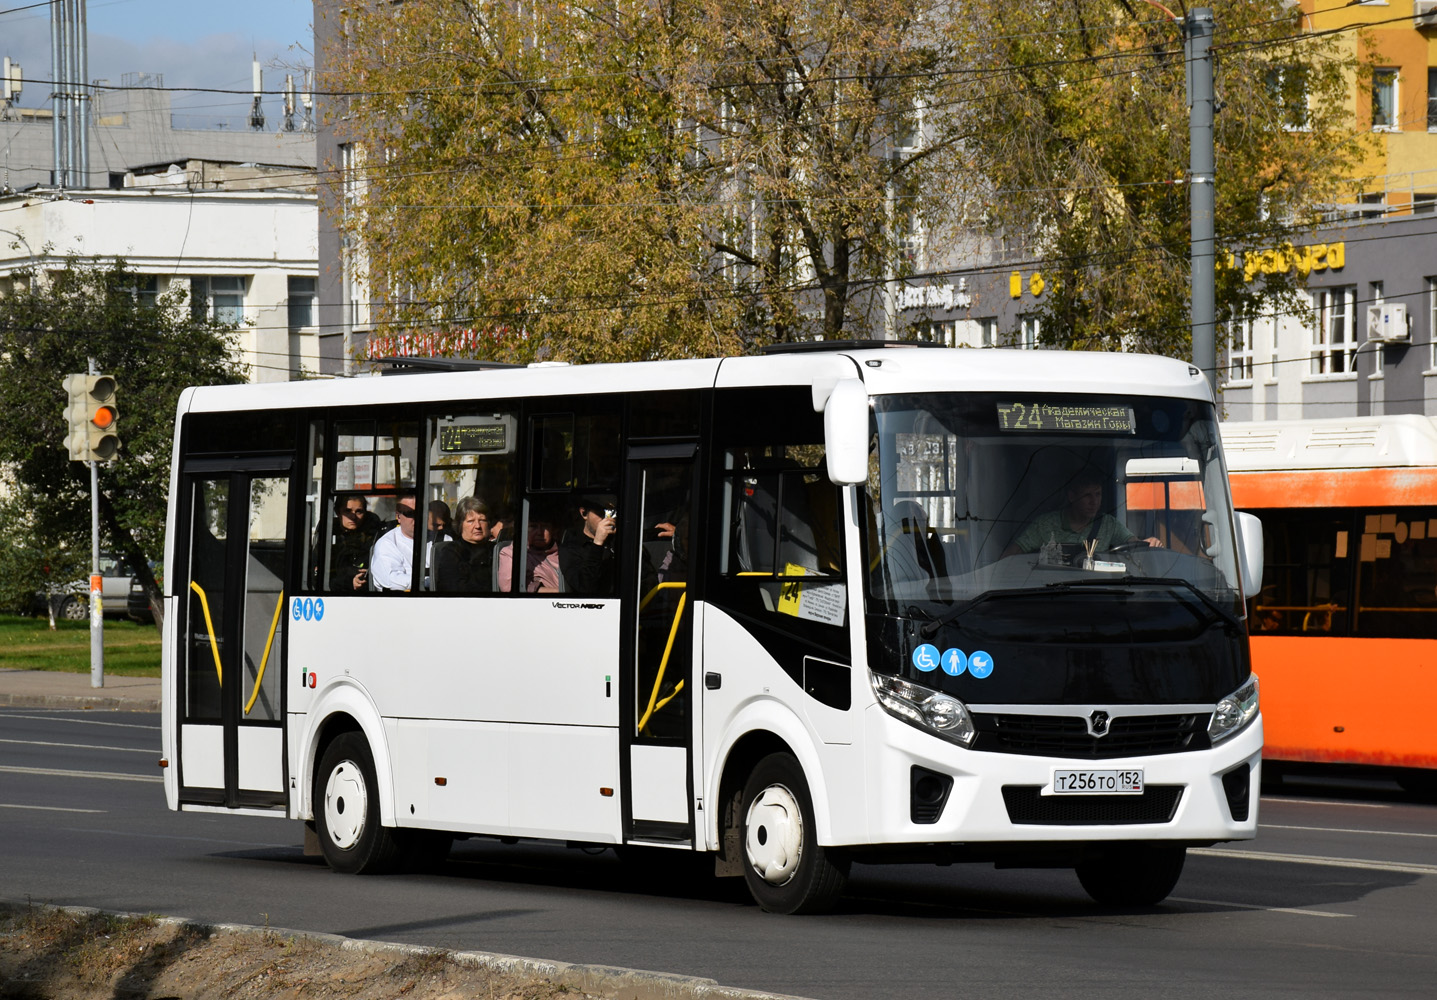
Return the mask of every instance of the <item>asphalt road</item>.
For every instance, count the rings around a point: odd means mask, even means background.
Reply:
[[[733,880],[687,885],[600,853],[479,841],[461,842],[439,874],[357,878],[337,875],[302,853],[300,824],[276,819],[170,813],[157,775],[158,718],[147,714],[9,709],[0,710],[0,897],[328,932],[363,938],[708,976],[725,984],[818,998],[951,997],[1426,997],[1437,989],[1437,805],[1415,801],[1380,780],[1290,784],[1281,795],[1263,797],[1259,840],[1192,853],[1173,898],[1160,907],[1125,911],[1095,908],[1068,871],[995,870],[986,866],[858,868],[836,913],[821,917],[774,917],[756,909]]]

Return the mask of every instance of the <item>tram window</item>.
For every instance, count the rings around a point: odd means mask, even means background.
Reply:
[[[1353,522],[1349,512],[1299,509],[1262,511],[1265,551],[1263,586],[1254,603],[1251,629],[1256,632],[1293,635],[1350,634],[1349,612]]]
[[[1437,633],[1437,540],[1432,537],[1432,528],[1437,526],[1437,507],[1361,512],[1355,542],[1358,565],[1353,634],[1361,637],[1428,638]]]

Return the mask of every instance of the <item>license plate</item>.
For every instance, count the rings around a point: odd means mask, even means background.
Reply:
[[[1069,769],[1065,770],[1054,770],[1048,794],[1073,794],[1084,795],[1107,794],[1142,794],[1144,789],[1144,773],[1142,769]]]

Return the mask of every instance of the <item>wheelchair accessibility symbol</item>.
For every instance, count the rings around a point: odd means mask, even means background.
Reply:
[[[939,652],[935,646],[927,642],[918,646],[912,654],[912,663],[920,672],[931,672],[939,666],[940,661]]]

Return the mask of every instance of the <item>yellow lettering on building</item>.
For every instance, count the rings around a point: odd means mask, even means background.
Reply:
[[[1327,244],[1315,244],[1297,248],[1287,243],[1278,247],[1244,252],[1243,271],[1245,282],[1252,282],[1258,275],[1285,274],[1295,270],[1301,276],[1305,278],[1313,271],[1342,268],[1345,263],[1345,242],[1336,242]],[[1224,262],[1229,267],[1236,267],[1236,259],[1229,253]]]
[[[1011,272],[1009,286],[1010,297],[1015,299],[1021,298],[1022,292],[1022,277],[1020,271],[1015,270]]]

